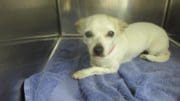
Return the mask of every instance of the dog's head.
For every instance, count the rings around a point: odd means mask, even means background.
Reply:
[[[88,46],[89,52],[91,56],[100,57],[104,57],[111,53],[115,45],[115,42],[118,36],[119,38],[123,32],[123,31],[127,25],[124,21],[120,20],[110,16],[102,14],[98,14],[85,18],[83,18],[76,22],[75,25],[77,29],[80,34],[83,34],[83,39],[84,43]]]

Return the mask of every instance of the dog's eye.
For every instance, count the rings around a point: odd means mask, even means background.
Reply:
[[[91,31],[87,31],[86,33],[85,31],[85,36],[89,38],[93,36],[93,33]]]
[[[114,36],[114,32],[113,31],[109,31],[107,34],[108,37],[113,37]]]

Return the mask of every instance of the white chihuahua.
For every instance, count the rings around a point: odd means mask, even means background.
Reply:
[[[106,15],[102,14],[97,14],[77,21],[76,26],[79,33],[83,34],[83,40],[86,45],[87,45],[89,52],[90,56],[90,60],[92,67],[78,71],[73,74],[73,78],[77,79],[81,79],[90,76],[94,75],[98,75],[112,73],[116,73],[118,70],[121,64],[129,61],[133,58],[141,54],[140,57],[147,60],[155,62],[164,62],[168,60],[170,56],[170,53],[168,49],[169,47],[169,39],[166,32],[160,27],[154,24],[150,23],[143,22],[135,23],[128,25],[127,24],[127,23],[122,20]],[[147,54],[146,54],[142,52],[147,51]]]

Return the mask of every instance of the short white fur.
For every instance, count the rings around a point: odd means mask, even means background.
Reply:
[[[125,22],[124,21],[107,15],[101,14],[96,14],[79,20],[76,24],[77,29],[79,33],[83,34],[83,40],[84,42],[87,46],[89,51],[90,57],[90,62],[92,66],[88,68],[81,70],[78,71],[73,74],[73,78],[78,79],[82,79],[89,76],[95,75],[99,75],[112,73],[116,73],[118,70],[121,64],[129,61],[135,57],[139,55],[141,56],[139,57],[153,62],[164,62],[168,60],[170,56],[170,53],[168,49],[169,47],[169,40],[166,31],[160,27],[154,24],[146,22],[142,22],[134,23],[129,25]],[[101,43],[104,49],[104,56],[102,57],[97,57],[93,55],[93,49],[97,43]],[[88,38],[84,35],[86,31],[92,31],[94,37]],[[111,38],[106,36],[107,32],[109,31],[114,31],[115,35]],[[148,51],[148,54],[140,54],[144,51]]]

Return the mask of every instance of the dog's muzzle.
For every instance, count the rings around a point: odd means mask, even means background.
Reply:
[[[103,56],[103,52],[104,50],[101,44],[97,44],[94,48],[93,51],[95,56]]]

